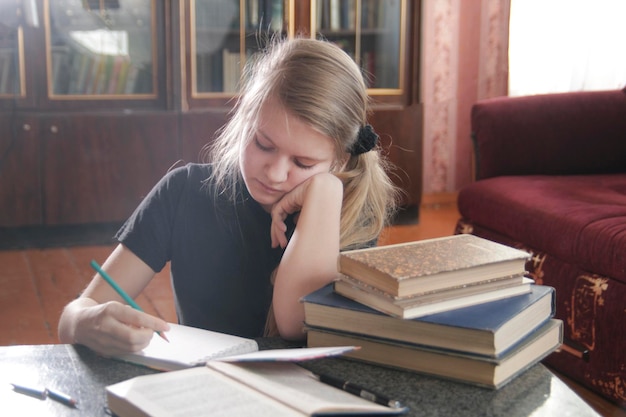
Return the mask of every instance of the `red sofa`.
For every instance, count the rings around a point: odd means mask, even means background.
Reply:
[[[556,314],[565,324],[563,348],[546,359],[545,363],[622,407],[626,407],[626,89],[611,91],[562,93],[522,97],[505,97],[480,101],[473,106],[471,114],[472,137],[475,145],[476,181],[459,191],[458,206],[461,216],[455,232],[473,234],[529,251],[533,255],[527,266],[530,275],[539,283],[556,287]]]

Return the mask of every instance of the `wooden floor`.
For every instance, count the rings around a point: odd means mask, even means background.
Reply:
[[[114,247],[109,245],[98,245],[0,251],[0,345],[39,344],[58,343],[57,334],[58,317],[64,305],[77,296],[94,274],[88,263],[93,259],[101,264]],[[453,234],[455,224],[459,217],[454,196],[425,196],[420,212],[420,223],[390,227],[381,238],[380,245],[444,236]],[[151,283],[137,300],[145,311],[171,321],[176,321],[169,281],[169,269],[165,268]],[[603,416],[626,417],[626,411],[618,408],[567,379],[562,379]]]

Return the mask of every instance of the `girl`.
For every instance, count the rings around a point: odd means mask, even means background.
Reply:
[[[169,261],[178,319],[181,324],[249,337],[278,333],[284,339],[303,339],[303,308],[298,299],[336,279],[339,249],[359,247],[375,241],[395,207],[396,189],[385,173],[385,166],[377,145],[377,136],[366,122],[369,100],[359,67],[339,47],[321,40],[298,39],[277,41],[245,69],[241,94],[229,121],[208,149],[208,164],[190,164],[170,171],[154,188],[116,235],[119,243],[102,267],[134,298]],[[84,344],[105,355],[139,350],[147,345],[155,331],[168,331],[166,321],[129,308],[105,282],[96,275],[81,296],[67,305],[58,324],[61,342]]]

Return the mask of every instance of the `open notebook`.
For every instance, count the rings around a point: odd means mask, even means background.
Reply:
[[[156,369],[168,371],[182,369],[202,365],[211,360],[223,357],[258,351],[258,345],[255,340],[237,336],[176,324],[170,323],[170,330],[166,333],[169,343],[164,340],[155,333],[149,345],[141,351],[133,353],[115,356],[116,359],[147,366]]]
[[[215,360],[227,362],[297,362],[338,355],[357,349],[355,346],[347,346],[308,348],[275,349],[259,351],[258,345],[255,340],[227,334],[170,323],[170,329],[167,333],[169,344],[155,333],[149,345],[143,350],[138,352],[115,356],[114,358],[164,371],[171,371],[204,365],[208,362]]]

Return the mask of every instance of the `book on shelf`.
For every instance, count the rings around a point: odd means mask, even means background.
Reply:
[[[237,91],[241,75],[241,59],[239,51],[231,51],[225,48],[222,52],[223,56],[223,91],[226,92],[232,93]]]
[[[141,351],[114,356],[114,358],[160,370],[169,371],[202,365],[209,361],[217,358],[258,351],[258,345],[255,340],[233,335],[171,323],[170,324],[170,331],[166,332],[169,343],[164,340],[155,333],[152,338],[149,345]]]
[[[463,234],[418,241],[341,252],[339,259],[339,272],[354,278],[397,297],[401,297],[459,287],[483,281],[495,280],[525,274],[525,262],[530,258],[530,253],[469,234]]]
[[[340,0],[330,0],[330,31],[336,31],[341,29],[341,22],[340,5]]]
[[[307,346],[318,347],[342,344],[352,344],[362,348],[344,355],[348,358],[380,365],[407,370],[494,389],[498,389],[560,347],[563,339],[563,322],[557,319],[551,319],[529,334],[505,354],[497,358],[492,358],[454,351],[433,348],[372,337],[316,328],[307,328]]]
[[[83,53],[80,59],[80,66],[78,70],[75,87],[68,92],[71,94],[90,94],[94,90],[93,83],[94,83],[100,60],[100,58],[96,56],[91,56]]]
[[[124,67],[127,66],[128,57],[123,55],[112,56],[113,60],[111,72],[106,90],[106,94],[116,94],[118,90],[118,86],[122,81],[122,76],[124,72]]]
[[[14,76],[18,73],[15,69],[17,63],[15,58],[14,58],[16,54],[12,48],[0,48],[0,94],[11,94],[14,90],[12,85]]]
[[[553,287],[532,284],[530,293],[509,298],[429,315],[414,319],[401,319],[380,312],[336,293],[330,284],[303,297],[306,326],[356,334],[361,334],[379,338],[496,358],[502,356],[523,338],[554,316],[555,312],[555,292]]]
[[[362,0],[361,9],[362,16],[361,19],[361,24],[363,28],[374,28],[378,27],[379,21],[385,14],[385,6],[384,2],[378,2],[375,0]]]
[[[51,48],[52,90],[55,94],[86,95],[114,94],[133,93],[136,81],[131,81],[131,85],[127,87],[127,78],[131,64],[131,57],[123,54],[103,54],[95,52],[69,36],[66,44],[56,45]]]
[[[122,91],[123,94],[134,94],[136,91],[136,86],[139,75],[140,69],[135,65],[129,62],[129,67],[126,73],[126,78],[124,87]]]
[[[256,29],[259,23],[259,0],[246,0],[246,21],[248,29]]]
[[[284,13],[285,7],[284,0],[246,0],[245,5],[245,13],[246,17],[245,22],[247,29],[255,30],[259,28],[259,26],[274,31],[280,31],[283,27]]]
[[[493,301],[531,292],[532,279],[521,276],[517,276],[484,282],[437,292],[404,297],[394,297],[386,293],[347,276],[343,276],[333,284],[335,292],[382,312],[396,317],[408,319]]]
[[[119,75],[117,81],[116,79],[116,84],[114,94],[123,94],[126,87],[127,78],[131,64],[130,62],[130,58],[124,57],[121,63],[119,70]]]
[[[354,30],[356,23],[355,15],[356,11],[356,4],[355,0],[323,0],[318,2],[316,10],[316,21],[317,29],[326,31],[327,30],[333,31],[350,30]]]
[[[378,404],[321,382],[316,375],[293,363],[287,362],[241,362],[235,363],[212,361],[201,367],[137,377],[106,387],[108,407],[116,415],[122,417],[188,415],[230,416],[249,415],[286,416],[335,415],[400,414],[407,412],[407,408],[392,408]]]

